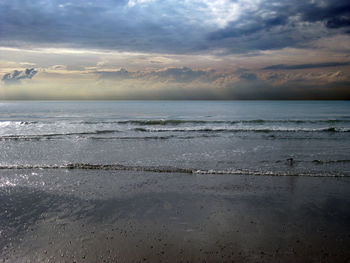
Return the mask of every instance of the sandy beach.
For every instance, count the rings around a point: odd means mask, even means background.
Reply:
[[[342,178],[318,177],[225,175],[135,172],[128,171],[36,170],[23,171],[1,170],[2,178],[7,178],[7,184],[0,188],[0,222],[1,230],[0,237],[1,261],[6,262],[348,262],[350,258],[350,196],[348,192],[350,178]],[[23,176],[23,180],[17,179],[20,172]],[[10,178],[17,178],[16,186]]]

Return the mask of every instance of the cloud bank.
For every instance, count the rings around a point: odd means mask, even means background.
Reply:
[[[281,64],[264,67],[263,69],[268,70],[288,70],[307,69],[322,68],[335,67],[342,66],[346,66],[350,65],[350,62],[327,62],[325,63],[307,64],[289,65]]]
[[[280,71],[266,69],[258,71],[243,68],[230,72],[222,72],[212,69],[192,69],[188,67],[174,67],[148,71],[129,71],[124,68],[112,71],[92,71],[88,74],[71,73],[68,78],[66,73],[57,71],[42,70],[35,82],[18,83],[18,89],[4,87],[0,95],[1,99],[71,99],[108,100],[112,99],[123,100],[159,100],[229,100],[233,99],[244,100],[260,99],[258,100],[275,99],[350,99],[350,74],[346,66],[336,67],[331,71],[311,68],[304,72],[297,71],[293,69]],[[27,73],[33,75],[31,68]],[[24,76],[23,72],[15,76]],[[61,73],[65,78],[60,77]]]

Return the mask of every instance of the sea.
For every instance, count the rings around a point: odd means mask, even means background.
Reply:
[[[350,101],[1,101],[0,106],[0,261],[9,263],[46,262],[275,262],[350,262]]]
[[[222,174],[236,174],[286,176],[350,176],[350,101],[344,101],[20,101],[8,102],[2,101],[0,105],[0,169],[15,169],[49,170],[58,169],[100,170],[130,170],[141,171]],[[11,179],[1,177],[0,185],[15,184]]]

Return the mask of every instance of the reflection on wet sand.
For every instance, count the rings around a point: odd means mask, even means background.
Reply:
[[[72,171],[66,172],[56,171],[26,182],[17,180],[17,185],[4,186],[0,188],[0,238],[1,260],[6,262],[221,262],[344,262],[350,260],[350,253],[348,249],[350,242],[350,198],[346,193],[350,182],[349,178],[314,178],[239,176],[226,176],[174,174],[159,174],[135,172],[118,172],[110,171],[88,172]],[[13,171],[8,171],[2,176],[8,176],[9,180],[17,176]],[[61,186],[51,182],[62,181]]]

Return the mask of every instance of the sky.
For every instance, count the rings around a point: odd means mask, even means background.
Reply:
[[[151,99],[204,99],[208,100],[237,99],[350,99],[350,2],[345,0],[145,0],[0,0],[0,100],[43,99]]]

